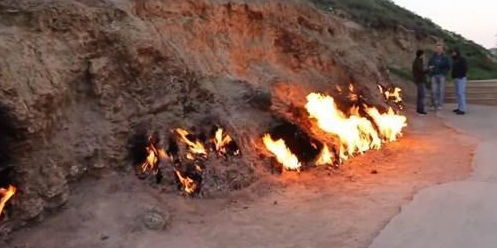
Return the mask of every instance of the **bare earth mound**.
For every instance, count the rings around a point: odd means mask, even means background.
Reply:
[[[383,91],[393,86],[378,44],[369,42],[369,31],[316,8],[305,0],[49,0],[7,0],[0,3],[0,189],[14,184],[18,189],[0,216],[0,240],[7,239],[1,247],[45,248],[128,247],[365,247],[376,233],[419,188],[463,178],[468,174],[473,146],[470,139],[446,127],[436,118],[412,119],[407,134],[399,142],[388,143],[375,116],[367,111],[371,107],[379,113],[404,118],[395,99],[385,99]],[[306,97],[313,91],[328,95],[337,105],[319,105],[318,110],[335,110],[334,116],[357,120],[351,129],[354,135],[369,142],[366,146],[346,152],[340,134],[349,132],[325,133],[307,108]],[[282,136],[297,161],[303,173],[283,171],[261,139],[267,133]],[[227,157],[217,146],[214,127],[221,128],[234,142]],[[317,155],[327,150],[335,160],[315,169]],[[373,140],[385,147],[354,158],[335,168],[342,159],[373,148]],[[359,132],[359,124],[370,132]]]
[[[464,178],[469,174],[475,140],[446,127],[440,120],[434,117],[412,119],[410,131],[401,141],[388,145],[384,150],[370,152],[347,163],[339,170],[317,170],[305,174],[287,173],[282,177],[263,179],[251,187],[222,199],[186,199],[175,194],[165,194],[144,185],[132,177],[114,173],[95,179],[87,179],[72,195],[62,212],[31,229],[17,232],[5,247],[40,248],[131,247],[141,248],[168,247],[327,247],[367,247],[373,238],[398,211],[401,205],[407,203],[415,192],[424,187]],[[151,231],[145,227],[146,215],[151,211],[158,211],[165,219],[170,215],[164,231]]]

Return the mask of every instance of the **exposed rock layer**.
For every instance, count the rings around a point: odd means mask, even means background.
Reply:
[[[249,184],[259,164],[260,135],[268,130],[276,115],[292,119],[291,110],[302,108],[307,94],[313,91],[334,93],[336,84],[345,88],[349,83],[355,84],[370,104],[379,104],[380,97],[376,89],[376,83],[388,84],[389,80],[381,55],[370,45],[361,42],[367,33],[300,1],[274,0],[270,1],[184,0],[134,0],[7,1],[0,1],[0,116],[5,116],[1,123],[9,127],[0,133],[9,147],[2,152],[13,159],[3,161],[0,167],[13,167],[12,178],[21,190],[13,202],[15,207],[8,209],[10,218],[9,228],[40,216],[44,211],[61,206],[66,200],[69,193],[68,183],[94,170],[129,168],[127,143],[138,130],[163,131],[178,127],[201,127],[207,123],[221,123],[241,146],[245,158],[236,162],[239,167],[234,176],[229,171],[220,176],[238,181],[229,190]],[[272,110],[267,112],[269,103],[252,103],[253,99],[272,95]]]

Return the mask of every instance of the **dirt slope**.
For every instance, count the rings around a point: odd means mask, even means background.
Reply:
[[[69,195],[68,183],[90,172],[97,173],[109,168],[129,168],[127,145],[129,138],[138,130],[167,130],[180,126],[184,127],[199,126],[213,122],[222,123],[241,144],[245,158],[239,166],[253,172],[259,163],[259,136],[267,130],[274,120],[272,116],[286,113],[291,108],[303,107],[305,95],[312,91],[332,92],[336,85],[346,86],[353,82],[369,103],[380,103],[376,83],[389,83],[379,54],[369,52],[366,47],[354,40],[353,31],[340,20],[321,12],[309,4],[298,1],[223,1],[219,0],[185,1],[89,1],[36,1],[25,0],[21,1],[1,1],[0,6],[0,110],[9,131],[2,134],[6,144],[1,153],[9,155],[10,160],[1,162],[1,168],[14,168],[9,177],[21,188],[11,211],[13,226],[40,216],[44,209],[52,209],[64,203]],[[258,91],[272,92],[274,105],[270,112],[252,107],[247,101]]]

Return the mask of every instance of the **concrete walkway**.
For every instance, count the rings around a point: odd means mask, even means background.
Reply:
[[[497,107],[471,106],[469,115],[463,116],[457,116],[451,113],[452,106],[446,106],[446,110],[439,114],[452,126],[477,137],[481,141],[475,155],[474,166],[474,171],[471,177],[463,181],[449,183],[424,189],[415,196],[412,202],[403,207],[400,214],[392,219],[371,244],[370,248],[497,248]]]

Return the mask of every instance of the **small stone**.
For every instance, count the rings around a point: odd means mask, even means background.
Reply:
[[[107,167],[104,165],[106,164],[102,162],[98,162],[94,164],[93,163],[93,167],[96,169],[101,169]]]
[[[169,213],[165,212],[160,212],[157,210],[153,209],[148,211],[144,214],[143,221],[146,227],[151,230],[162,230],[168,225],[170,221],[170,217]]]
[[[110,237],[106,235],[103,235],[99,238],[103,241],[108,239]]]
[[[273,205],[278,205],[278,201],[275,201],[274,200]]]
[[[371,174],[378,174],[378,171],[377,170],[373,170],[372,169]]]

